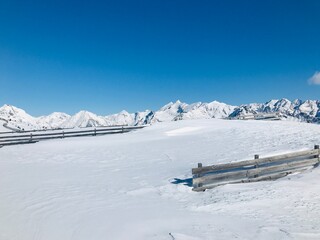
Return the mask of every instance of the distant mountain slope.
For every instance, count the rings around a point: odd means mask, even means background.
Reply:
[[[263,104],[255,103],[250,104],[242,105],[236,108],[230,115],[230,117],[234,117],[253,114],[262,113],[273,113],[277,112],[284,118],[292,118],[301,121],[315,123],[320,123],[320,101],[316,100],[310,100],[302,101],[298,99],[293,101],[284,98],[279,100],[272,100],[267,102]]]
[[[23,130],[38,129],[72,128],[81,127],[91,127],[121,125],[136,125],[153,124],[159,122],[175,121],[191,119],[225,118],[227,117],[236,118],[240,116],[251,115],[262,113],[279,113],[283,119],[294,119],[298,121],[302,121],[316,123],[320,123],[320,102],[316,100],[306,100],[308,101],[297,100],[291,101],[285,98],[278,100],[271,100],[265,103],[254,103],[237,106],[233,106],[216,101],[205,103],[200,102],[189,104],[178,101],[168,103],[157,111],[147,110],[142,112],[130,113],[123,111],[117,114],[105,116],[99,116],[93,113],[86,111],[81,111],[72,116],[65,113],[56,112],[47,116],[35,117],[28,114],[23,110],[10,105],[5,105],[0,108],[0,118],[6,119],[10,127]]]
[[[9,105],[6,104],[0,108],[0,118],[2,118],[8,121],[8,126],[15,129],[21,129],[19,130],[30,129],[39,129],[41,128],[37,123],[35,118],[28,114],[23,110],[19,108]]]
[[[5,127],[2,125],[6,124],[6,121],[5,121],[0,118],[0,132],[10,132],[8,131],[10,130]]]
[[[71,118],[71,116],[65,113],[57,112],[55,112],[47,116],[43,116],[36,119],[37,125],[41,126],[45,126],[47,128],[57,128],[61,127],[62,124]]]
[[[64,128],[84,127],[89,127],[106,126],[107,124],[106,119],[103,117],[87,111],[81,111],[76,114],[72,116],[69,118],[65,119],[65,121],[61,123],[59,127]]]

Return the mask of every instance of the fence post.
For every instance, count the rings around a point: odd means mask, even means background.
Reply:
[[[203,167],[202,163],[198,163],[198,168],[202,168]],[[202,175],[200,173],[195,176],[197,177],[201,177]]]
[[[194,189],[195,188],[201,187],[204,185],[201,183],[197,184],[193,184]],[[200,177],[200,174],[195,174],[193,178],[196,178]],[[198,163],[198,168],[202,168],[202,163]]]
[[[30,133],[30,141],[32,141],[32,133]]]
[[[257,153],[255,156],[254,154],[254,159],[257,160],[259,159],[259,155]],[[258,162],[255,162],[255,164],[254,168],[258,168],[259,166]],[[253,178],[256,178],[260,176],[257,174],[253,176],[255,177]]]
[[[96,136],[96,128],[94,128],[94,136]]]
[[[255,154],[257,155],[254,155],[254,159],[256,160],[259,159],[259,155]],[[258,168],[259,166],[257,162],[256,161],[255,168]]]
[[[316,150],[318,150],[318,154],[314,156],[314,158],[318,158],[318,161],[320,161],[319,154],[320,152],[319,145],[315,145],[314,148]]]
[[[202,163],[198,163],[198,168],[202,168],[203,167]],[[196,187],[202,187],[203,185],[203,183],[199,183],[199,185],[198,183]],[[203,176],[200,174],[196,174],[195,177],[199,178],[199,177]]]

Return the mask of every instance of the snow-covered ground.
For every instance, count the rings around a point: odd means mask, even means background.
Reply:
[[[128,239],[132,240],[155,239],[165,240],[216,239],[320,239],[320,168],[301,174],[290,176],[276,181],[222,186],[202,193],[192,192],[191,187],[186,185],[191,181],[191,168],[201,161],[204,165],[253,158],[254,153],[262,156],[308,148],[320,143],[320,125],[295,122],[233,121],[211,119],[209,120],[195,120],[161,123],[127,134],[45,141],[32,145],[23,145],[0,148],[0,240],[82,240]]]

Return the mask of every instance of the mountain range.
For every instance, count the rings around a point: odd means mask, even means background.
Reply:
[[[86,111],[81,111],[72,116],[65,113],[55,112],[47,116],[33,117],[21,109],[7,104],[0,108],[0,119],[6,122],[6,125],[14,129],[26,130],[55,129],[66,128],[89,127],[109,126],[120,125],[139,125],[152,124],[160,122],[174,121],[192,119],[228,118],[237,118],[241,116],[252,115],[263,113],[278,113],[282,119],[287,119],[315,123],[320,123],[320,101],[316,100],[305,100],[307,101],[297,100],[291,101],[287,99],[281,99],[279,100],[271,100],[265,103],[254,103],[237,106],[230,105],[216,101],[205,103],[200,102],[189,104],[178,101],[169,103],[161,108],[157,111],[147,110],[142,112],[130,113],[126,111],[121,111],[120,113],[106,116],[99,116],[93,113]]]

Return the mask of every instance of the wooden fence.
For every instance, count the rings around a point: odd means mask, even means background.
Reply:
[[[319,145],[315,145],[314,148],[315,149],[290,153],[269,157],[259,158],[259,155],[255,155],[253,160],[249,160],[208,166],[203,166],[200,162],[197,168],[192,169],[193,179],[193,191],[202,191],[222,185],[233,183],[241,183],[254,182],[266,180],[274,180],[295,172],[299,172],[319,165],[319,156],[320,154]]]
[[[96,128],[88,130],[53,131],[49,133],[37,133],[31,132],[27,134],[23,133],[12,133],[5,136],[0,136],[0,147],[9,145],[26,144],[35,143],[43,140],[75,137],[94,136],[110,134],[115,134],[124,133],[143,128],[146,126],[121,126],[123,127],[118,127]]]

